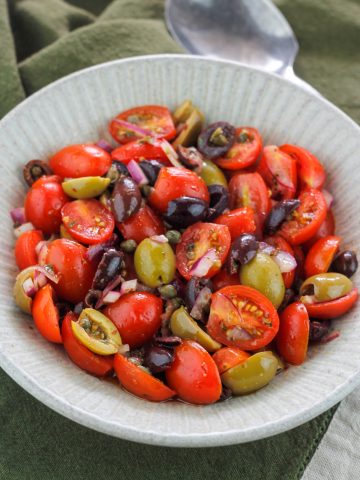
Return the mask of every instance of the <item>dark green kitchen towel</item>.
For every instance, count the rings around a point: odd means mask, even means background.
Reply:
[[[0,479],[13,480],[91,479],[102,480],[129,478],[133,480],[221,479],[228,480],[296,480],[300,477],[333,416],[334,408],[301,427],[272,438],[237,446],[201,449],[170,449],[136,444],[106,436],[80,426],[58,415],[34,399],[14,383],[4,372],[0,371]],[[79,69],[102,62],[129,56],[159,53],[177,53],[182,51],[168,34],[163,21],[163,0],[0,0],[0,117],[31,93],[62,76]],[[328,98],[350,114],[355,120],[360,121],[360,0],[275,0],[291,24],[299,40],[301,48],[296,64],[297,73],[316,87]]]

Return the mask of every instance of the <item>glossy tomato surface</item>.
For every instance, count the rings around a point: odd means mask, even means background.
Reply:
[[[102,176],[107,172],[111,165],[111,157],[109,153],[96,145],[92,144],[78,144],[66,146],[50,158],[50,166],[56,175],[58,175],[63,178],[67,177],[72,178],[76,178],[88,176]]]
[[[318,158],[306,149],[296,145],[285,144],[279,147],[281,151],[291,156],[296,161],[299,184],[300,188],[303,189],[308,187],[313,188],[321,189],[326,179],[326,175],[325,170]]]
[[[237,209],[228,211],[229,212],[224,213],[215,219],[214,223],[225,225],[229,228],[230,235],[232,240],[236,239],[240,235],[244,233],[254,233],[256,230],[256,223],[254,211],[249,207],[242,207]]]
[[[273,236],[267,237],[263,240],[267,243],[275,247],[276,249],[284,251],[294,256],[294,251],[290,244],[283,238],[279,235],[275,235]],[[294,281],[296,269],[289,272],[282,273],[283,281],[284,279],[284,284],[286,288],[291,288]]]
[[[318,319],[331,319],[336,318],[341,316],[351,309],[357,300],[359,295],[358,293],[358,289],[354,288],[353,290],[344,296],[331,301],[312,303],[313,304],[304,303],[310,317]]]
[[[211,280],[214,288],[214,292],[226,286],[233,285],[238,285],[240,284],[239,275],[237,274],[232,274],[228,273],[228,272],[224,266]]]
[[[246,361],[250,356],[250,354],[238,348],[234,347],[224,347],[214,353],[212,357],[216,364],[218,368],[220,374],[221,374],[233,367],[242,363]]]
[[[59,313],[54,302],[54,292],[52,286],[49,284],[45,284],[36,294],[33,300],[32,309],[32,315],[36,326],[41,335],[49,341],[55,343],[62,343],[59,324]]]
[[[134,141],[123,145],[113,150],[111,154],[112,159],[127,164],[132,160],[138,161],[143,160],[148,160],[152,159],[160,161],[164,163],[164,165],[171,165],[166,154],[160,146],[143,141]]]
[[[308,277],[321,273],[327,272],[335,256],[338,251],[340,243],[341,238],[333,235],[331,236],[327,236],[316,241],[307,254],[304,267],[305,271],[306,277]]]
[[[276,343],[278,351],[284,360],[289,363],[296,365],[300,365],[305,361],[308,347],[310,326],[309,317],[308,313],[304,305],[300,302],[295,302],[286,307],[284,311],[280,315],[280,327],[276,339]]]
[[[165,233],[165,228],[161,219],[149,206],[145,205],[133,215],[123,222],[116,225],[126,241],[128,239],[134,239],[139,244],[143,240],[154,235],[160,235]]]
[[[31,230],[23,233],[17,240],[15,246],[15,255],[16,263],[19,269],[22,270],[30,266],[36,265],[38,262],[38,257],[36,251],[36,247],[40,241],[44,240],[43,233],[39,230]]]
[[[262,140],[259,132],[257,129],[250,127],[240,127],[236,129],[236,140],[234,144],[225,156],[214,160],[219,167],[229,170],[239,170],[251,166],[256,160],[260,154],[262,149]]]

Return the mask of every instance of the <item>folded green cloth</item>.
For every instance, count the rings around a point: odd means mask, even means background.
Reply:
[[[34,399],[14,383],[4,372],[0,371],[0,479],[13,480],[91,479],[110,480],[119,478],[168,480],[187,479],[201,479],[292,480],[299,479],[333,416],[334,408],[301,427],[272,438],[237,446],[202,449],[172,449],[135,444],[103,435],[80,426],[58,415]],[[102,62],[129,56],[160,53],[177,53],[182,51],[168,34],[163,21],[163,0],[0,0],[0,117],[31,93],[62,76],[79,69]],[[360,50],[357,45],[360,34],[360,0],[275,0],[293,26],[301,46],[301,51],[296,64],[297,73],[312,84],[354,118],[360,122]]]

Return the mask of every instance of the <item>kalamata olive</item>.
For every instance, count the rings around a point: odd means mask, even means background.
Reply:
[[[233,146],[236,136],[236,129],[230,124],[226,122],[217,122],[210,125],[199,135],[197,144],[200,151],[203,154],[208,158],[213,159],[225,155],[229,149]]]
[[[63,301],[59,301],[61,302],[56,302],[55,305],[58,311],[59,315],[59,322],[60,326],[66,314],[72,310],[70,303]]]
[[[174,347],[179,345],[182,343],[182,339],[180,337],[172,335],[173,336],[163,336],[155,337],[154,340],[154,344],[158,346],[166,347],[171,348],[169,347]]]
[[[208,210],[208,206],[206,202],[200,199],[191,197],[181,197],[170,201],[164,216],[165,221],[174,227],[187,227],[197,222],[205,219]]]
[[[170,367],[174,360],[174,354],[173,350],[168,348],[157,346],[150,346],[146,351],[144,359],[144,366],[150,369],[151,373],[158,373],[162,372],[166,370]]]
[[[279,312],[283,310],[291,303],[295,300],[295,292],[291,289],[290,288],[285,290],[285,294],[282,302],[279,308],[278,309]]]
[[[156,160],[145,160],[139,162],[139,165],[146,176],[149,182],[149,185],[154,186],[160,171],[164,166],[162,163]]]
[[[356,254],[354,251],[347,250],[342,252],[337,255],[331,265],[330,270],[340,273],[350,278],[356,271],[358,267],[358,262]]]
[[[225,209],[229,208],[229,196],[228,191],[223,185],[215,184],[209,186],[208,189],[210,196],[210,205],[208,210],[207,221],[211,222],[213,220],[217,217],[224,212]]]
[[[75,315],[80,315],[80,314],[85,307],[85,306],[84,302],[79,302],[74,306],[73,311]],[[92,303],[93,307],[94,306],[97,300],[96,299],[95,303]],[[88,293],[88,296],[91,291],[91,289]],[[99,292],[100,294],[102,293],[100,292]],[[88,307],[90,306],[88,305],[87,305]]]
[[[254,258],[257,252],[259,247],[259,243],[256,239],[254,235],[246,233],[241,235],[232,243],[230,251],[227,260],[226,264],[229,274],[237,274],[240,265],[244,265],[250,261]]]
[[[121,175],[114,185],[111,200],[111,206],[116,222],[122,222],[124,221],[139,210],[141,206],[142,196],[139,187],[132,178]]]
[[[52,175],[53,172],[47,163],[41,160],[32,160],[27,162],[23,169],[23,175],[26,183],[30,186],[38,179],[42,176],[47,175]]]
[[[219,399],[219,402],[225,401],[231,398],[232,396],[232,392],[230,388],[223,386],[221,395]]]
[[[178,154],[180,162],[186,167],[191,170],[197,171],[198,175],[201,171],[203,163],[203,155],[194,147],[189,147],[187,148],[181,145],[179,145],[177,149]]]
[[[103,290],[116,276],[120,275],[121,271],[124,266],[123,259],[124,259],[124,255],[122,251],[118,251],[111,249],[104,253],[100,262],[98,266],[93,280],[92,289],[97,290]]]
[[[119,161],[113,161],[111,166],[108,171],[106,175],[107,178],[110,178],[110,185],[113,187],[115,183],[116,183],[120,176],[124,175],[125,176],[130,177],[130,174],[125,164]]]
[[[102,291],[98,290],[90,289],[86,295],[84,301],[84,306],[88,308],[94,308],[101,296],[102,295]],[[77,313],[81,314],[82,308],[80,310],[80,303],[79,305],[80,313],[77,308]]]
[[[325,335],[329,333],[329,331],[331,324],[330,320],[325,320],[321,321],[315,320],[311,320],[310,322],[310,326],[309,341],[314,342],[316,342],[322,339]]]
[[[273,234],[279,229],[280,225],[284,222],[288,215],[294,211],[300,204],[300,199],[288,199],[286,200],[282,200],[277,203],[271,210],[269,214],[266,219],[264,227],[265,233],[269,234]]]
[[[195,303],[196,299],[200,292],[204,287],[208,287],[212,292],[214,289],[213,285],[210,279],[202,278],[192,277],[188,282],[186,286],[185,293],[185,303],[189,311],[191,311]]]

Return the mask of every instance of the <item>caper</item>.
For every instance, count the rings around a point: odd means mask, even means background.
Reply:
[[[65,193],[72,198],[79,199],[86,199],[96,197],[102,194],[106,189],[110,183],[110,179],[105,177],[97,176],[88,177],[74,178],[63,182],[62,187]]]
[[[170,244],[177,244],[180,242],[181,238],[181,234],[179,231],[175,230],[168,230],[165,235],[168,240]]]
[[[168,284],[169,285],[164,285],[158,288],[158,290],[161,296],[166,299],[170,299],[176,297],[177,295],[177,291],[174,285]]]
[[[321,302],[330,301],[342,297],[351,291],[353,287],[352,281],[343,274],[328,272],[315,275],[308,278],[304,281],[300,288],[301,301],[305,303],[309,303],[309,295],[312,299],[311,301]]]
[[[330,270],[336,272],[343,274],[348,277],[351,277],[356,271],[358,267],[358,262],[356,254],[354,251],[347,250],[342,252],[337,255],[331,265]]]
[[[203,114],[196,109],[194,109],[190,115],[186,120],[184,124],[183,128],[172,144],[175,149],[180,145],[187,147],[194,145],[201,131],[203,126],[204,118]]]
[[[29,280],[34,281],[34,275],[35,271],[34,267],[28,267],[20,272],[16,277],[15,284],[13,290],[13,295],[16,303],[20,308],[20,309],[26,313],[31,314],[32,298],[26,295],[23,286],[25,281]]]
[[[211,185],[221,185],[226,188],[229,187],[225,176],[219,167],[209,159],[204,159],[202,167],[200,174],[201,177],[205,182],[208,187]]]
[[[134,260],[135,269],[140,281],[150,287],[156,288],[169,283],[174,279],[176,270],[176,262],[175,255],[171,247],[168,243],[160,243],[150,238],[145,238],[138,246],[135,251]]]
[[[38,179],[42,176],[51,175],[52,171],[49,165],[45,162],[41,160],[31,160],[24,166],[23,173],[26,183],[30,186]]]
[[[130,254],[135,252],[137,245],[136,241],[132,239],[127,239],[129,240],[125,240],[120,243],[120,248],[127,253],[131,253]]]
[[[199,135],[197,143],[198,149],[207,157],[211,159],[225,155],[235,142],[236,134],[236,129],[230,124],[226,122],[217,122],[210,125]]]

